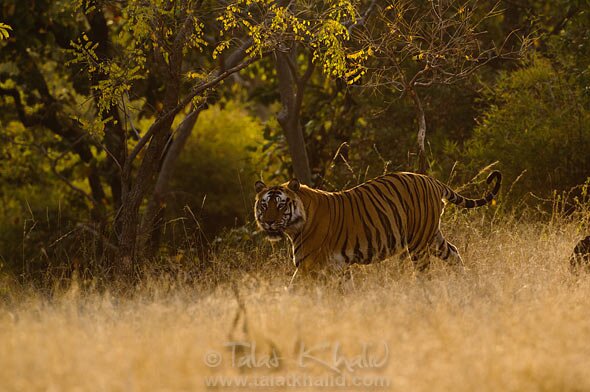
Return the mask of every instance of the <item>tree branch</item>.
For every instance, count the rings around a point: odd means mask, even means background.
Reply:
[[[168,121],[175,116],[187,105],[191,102],[193,98],[208,89],[216,85],[230,75],[243,69],[259,59],[251,57],[235,66],[220,73],[210,80],[194,87],[191,91],[176,107],[160,116],[150,127],[146,133],[130,153],[125,166],[125,172],[130,172],[133,160],[134,160],[154,134],[164,122]]]
[[[352,34],[353,30],[365,26],[366,21],[370,15],[371,15],[375,8],[377,3],[377,0],[372,0],[371,2],[365,11],[362,17],[358,18],[356,23],[352,24],[348,27],[348,30],[349,34]]]
[[[13,99],[15,104],[16,110],[18,116],[20,121],[26,126],[30,125],[31,121],[26,114],[21,99],[18,89],[10,89],[0,88],[0,96],[11,96]]]

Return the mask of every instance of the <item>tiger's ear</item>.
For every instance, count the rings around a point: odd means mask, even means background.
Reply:
[[[255,189],[257,193],[259,193],[265,189],[266,189],[266,185],[261,181],[256,181],[255,185]]]
[[[292,191],[296,192],[299,190],[300,186],[300,182],[296,179],[291,179],[288,184],[288,188]]]

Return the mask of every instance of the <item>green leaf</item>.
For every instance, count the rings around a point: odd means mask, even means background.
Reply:
[[[12,27],[4,23],[1,23],[0,21],[0,40],[7,40],[10,34],[8,33],[13,30]]]

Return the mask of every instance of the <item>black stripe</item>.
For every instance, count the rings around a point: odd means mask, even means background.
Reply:
[[[434,209],[436,206],[432,205],[433,197],[433,193],[428,180],[428,177],[417,175],[414,178],[414,187],[416,191],[414,197],[417,203],[416,217],[417,217],[413,235],[413,243],[412,247],[413,251],[419,253],[424,251],[428,244],[432,236],[430,234],[432,231],[432,223],[430,220],[432,213],[430,213],[429,208]]]
[[[333,245],[333,249],[337,246],[339,241],[343,234],[344,227],[345,221],[345,199],[342,193],[335,194],[336,198],[337,196],[336,203],[339,207],[339,217],[338,226],[335,226],[339,229],[337,235],[335,238],[335,242]],[[342,257],[345,257],[344,253]]]
[[[345,220],[345,211],[349,210],[351,213],[353,221],[354,219],[354,211],[351,199],[349,192],[343,192],[342,195],[346,197],[343,200],[343,222],[342,226],[344,226]],[[347,249],[349,238],[348,234],[350,233],[346,229],[346,234],[344,238],[343,245],[341,251],[341,253],[346,263],[350,263],[350,259],[347,254]],[[345,203],[349,203],[349,209],[346,208]]]
[[[360,263],[361,263],[364,261],[364,257],[362,251],[360,250],[360,246],[358,237],[357,236],[354,250],[354,255],[353,262]]]
[[[392,227],[393,219],[395,219],[397,225],[396,227],[401,234],[401,217],[398,212],[396,208],[393,207],[394,203],[391,201],[389,202],[391,219],[384,213],[387,212],[387,207],[378,200],[378,196],[375,196],[375,200],[381,206],[383,210],[379,212],[379,216],[386,230],[387,250],[388,252],[392,252],[396,249],[396,245],[397,241],[395,237],[394,227]],[[383,200],[385,203],[388,200],[378,184],[374,184],[374,189]]]
[[[380,222],[382,230],[377,230],[376,234],[377,246],[380,258],[384,258],[387,252],[391,250],[391,242],[388,238],[393,237],[393,231],[385,213],[386,209],[379,199],[378,195],[373,192],[375,187],[377,192],[380,192],[378,185],[372,184],[367,184],[366,191],[367,189],[367,196],[371,202],[376,212]],[[388,243],[384,246],[382,242],[382,235],[385,235],[385,239]]]
[[[393,179],[389,179],[389,181],[380,181],[381,185],[382,184],[393,193],[395,193],[397,197],[397,200],[388,198],[387,195],[383,194],[381,195],[396,209],[400,209],[406,212],[406,217],[408,217],[408,211],[410,210],[409,206],[393,183]],[[397,227],[401,229],[408,229],[401,223],[401,215],[397,214],[396,217],[397,223]],[[403,239],[403,234],[401,233]]]
[[[346,192],[351,204],[352,221],[349,222],[350,226],[347,232],[349,235],[352,234],[352,238],[348,238],[352,241],[355,240],[355,247],[353,250],[353,262],[357,261],[356,260],[357,254],[357,248],[356,248],[359,244],[359,239],[356,233],[356,224],[361,224],[365,228],[365,224],[360,209],[358,202],[358,198],[356,194],[359,188],[357,188],[353,191]]]
[[[358,189],[357,193],[363,207],[364,212],[366,217],[370,219],[367,223],[364,219],[362,221],[365,232],[367,243],[367,256],[365,262],[370,263],[373,257],[373,242],[371,228],[371,223],[375,231],[376,237],[379,238],[378,229],[374,225],[372,221],[371,216],[367,207],[363,194],[367,191],[366,187]]]
[[[411,254],[415,249],[415,239],[416,225],[418,221],[418,217],[417,214],[419,210],[419,205],[416,204],[416,200],[414,196],[415,192],[411,191],[407,175],[403,175],[405,176],[400,176],[400,180],[403,184],[406,189],[408,196],[408,202],[411,202],[411,206],[407,212],[409,217],[412,217],[408,221],[407,233],[408,249]]]
[[[409,210],[409,206],[403,198],[393,182],[393,176],[390,178],[380,183],[385,187],[385,190],[389,190],[393,198],[393,193],[398,197],[392,199],[387,197],[386,193],[382,193],[384,198],[392,208],[395,213],[392,217],[395,221],[400,232],[399,245],[402,248],[406,246],[407,242],[407,238],[408,222],[409,218],[408,214]],[[402,222],[402,218],[400,211],[404,212],[406,218],[406,222]]]
[[[424,242],[424,238],[427,234],[428,224],[427,220],[428,216],[426,209],[428,200],[427,199],[427,190],[424,184],[424,179],[420,176],[415,176],[413,182],[415,191],[413,199],[417,202],[415,226],[413,236],[413,247],[414,251],[418,251],[422,250]]]

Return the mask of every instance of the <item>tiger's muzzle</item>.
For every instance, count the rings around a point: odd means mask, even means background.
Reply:
[[[259,225],[270,240],[276,240],[281,239],[284,235],[285,226],[280,222],[269,222],[259,221]]]

